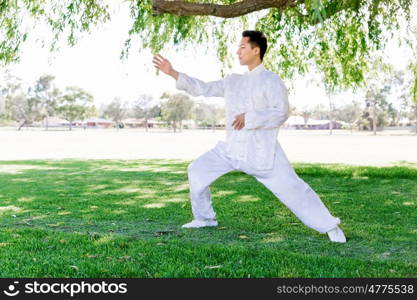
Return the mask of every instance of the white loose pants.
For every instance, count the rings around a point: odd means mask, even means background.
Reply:
[[[213,209],[209,185],[221,176],[233,170],[239,170],[254,177],[265,186],[307,226],[321,233],[325,233],[340,224],[340,220],[332,216],[319,197],[295,172],[278,142],[276,144],[276,149],[274,165],[273,169],[268,171],[259,171],[255,170],[242,161],[230,158],[225,151],[226,146],[224,142],[219,142],[216,146],[192,162],[188,167],[188,173],[192,211],[194,218],[198,220],[215,219],[216,215]]]

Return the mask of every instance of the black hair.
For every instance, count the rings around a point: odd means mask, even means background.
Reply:
[[[242,32],[242,37],[248,37],[249,39],[249,43],[251,44],[252,48],[255,47],[259,47],[260,49],[260,58],[262,62],[265,53],[267,49],[267,39],[264,34],[260,31],[247,30]]]

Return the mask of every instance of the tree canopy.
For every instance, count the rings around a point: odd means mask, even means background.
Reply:
[[[350,87],[362,82],[368,66],[368,60],[376,50],[382,50],[388,39],[394,37],[404,21],[409,24],[413,9],[412,0],[250,0],[188,0],[178,1],[156,0],[129,0],[132,23],[132,27],[127,34],[126,44],[121,47],[121,57],[127,57],[134,40],[138,39],[142,47],[149,48],[154,52],[162,51],[165,47],[179,46],[183,47],[204,44],[211,45],[206,48],[215,50],[219,59],[225,66],[230,65],[230,54],[227,49],[236,42],[236,32],[246,29],[260,29],[268,36],[269,50],[265,58],[265,65],[285,78],[290,78],[297,74],[305,74],[314,66],[323,76],[325,83],[329,86]],[[0,0],[0,62],[9,63],[17,60],[21,46],[34,26],[45,24],[51,28],[51,48],[55,47],[59,39],[66,38],[71,46],[75,43],[79,34],[90,31],[92,27],[107,22],[111,16],[108,0]]]

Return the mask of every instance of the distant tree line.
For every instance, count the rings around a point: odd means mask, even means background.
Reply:
[[[184,120],[194,120],[197,127],[214,129],[225,122],[225,108],[212,104],[208,98],[197,101],[182,93],[173,93],[163,92],[159,98],[146,94],[139,94],[136,98],[129,101],[124,101],[116,97],[111,103],[103,104],[98,108],[94,105],[94,98],[90,93],[79,87],[71,86],[61,89],[55,86],[55,77],[51,75],[42,75],[32,84],[25,83],[20,79],[9,72],[5,72],[3,78],[0,82],[0,124],[6,124],[12,122],[17,122],[19,131],[23,126],[31,126],[42,123],[48,131],[50,117],[58,117],[68,121],[70,131],[75,121],[81,121],[91,117],[98,117],[112,120],[115,128],[119,129],[124,126],[124,122],[127,118],[140,119],[147,132],[151,122],[181,132],[184,126]],[[299,109],[291,106],[290,110],[292,115],[301,115],[306,123],[309,119],[330,120],[336,120],[348,123],[351,130],[369,130],[376,134],[377,129],[387,126],[414,125],[417,134],[417,63],[410,63],[406,70],[398,71],[391,65],[386,63],[380,58],[376,57],[370,65],[362,88],[355,91],[355,97],[349,104],[339,105],[329,101],[329,105],[320,104]],[[319,85],[324,86],[329,93],[329,100],[331,93],[335,94],[336,90],[327,86],[325,82],[318,82]]]
[[[302,116],[306,124],[309,119],[330,120],[336,120],[348,123],[351,129],[364,130],[373,131],[375,135],[377,130],[387,126],[399,126],[404,125],[409,126],[414,123],[415,128],[417,134],[417,102],[416,100],[417,88],[412,88],[417,86],[414,82],[413,76],[409,76],[409,70],[417,72],[417,68],[411,64],[406,71],[399,71],[394,69],[392,65],[387,64],[378,58],[373,61],[372,66],[367,72],[364,87],[356,92],[360,96],[356,96],[350,103],[343,105],[337,105],[331,102],[327,105],[320,104],[313,106],[306,106],[299,109],[292,107],[292,114]]]
[[[143,120],[143,126],[147,132],[150,119],[156,121],[175,131],[182,131],[184,120],[194,120],[199,127],[215,129],[218,124],[224,121],[224,108],[208,103],[211,101],[196,102],[187,95],[180,93],[169,93],[165,92],[156,100],[152,95],[144,94],[139,94],[137,98],[131,101],[123,101],[117,97],[107,104],[102,104],[98,109],[95,104],[93,96],[87,91],[79,87],[71,86],[60,89],[55,84],[55,77],[51,75],[42,75],[32,84],[25,83],[19,78],[6,71],[3,79],[0,83],[0,124],[6,124],[17,123],[17,129],[42,124],[47,131],[50,126],[49,120],[53,117],[57,117],[66,120],[70,131],[75,121],[82,121],[91,117],[105,118],[113,121],[117,129],[123,127],[123,120],[130,118]]]

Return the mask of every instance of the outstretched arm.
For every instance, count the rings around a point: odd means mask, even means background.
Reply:
[[[210,82],[205,82],[187,75],[183,73],[177,72],[172,66],[170,62],[159,54],[154,56],[153,61],[155,67],[159,69],[166,74],[176,79],[176,87],[181,90],[183,90],[195,97],[199,96],[214,97],[224,97],[224,79]]]

